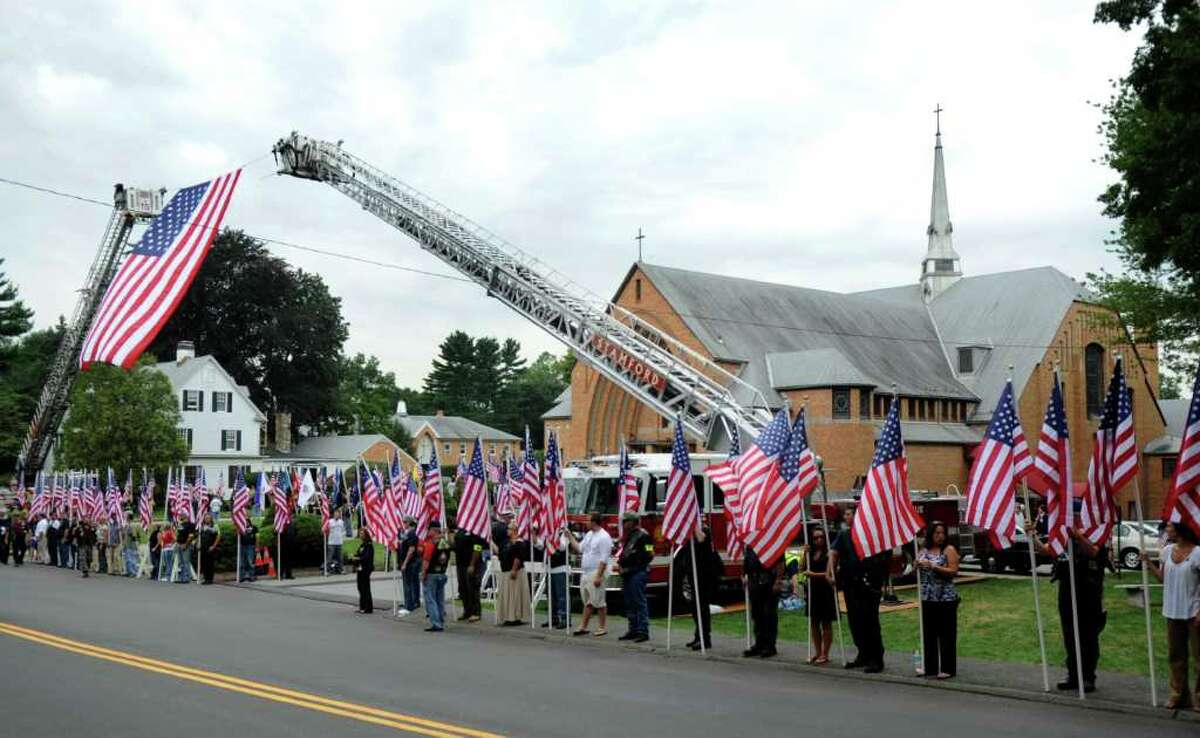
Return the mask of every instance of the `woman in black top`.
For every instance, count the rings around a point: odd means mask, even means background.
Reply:
[[[508,541],[501,547],[500,556],[502,571],[499,575],[499,582],[496,601],[496,615],[501,624],[507,626],[519,625],[531,618],[531,598],[528,578],[524,569],[524,563],[529,554],[530,548],[529,542],[519,540],[516,525],[510,525],[508,532]]]
[[[156,524],[151,527],[151,531],[149,539],[149,548],[151,567],[151,573],[150,577],[151,581],[157,581],[159,577],[159,569],[161,557],[160,527]]]
[[[360,602],[357,612],[363,614],[369,614],[373,612],[373,600],[371,591],[370,578],[374,568],[374,552],[370,534],[365,526],[359,530],[360,547],[351,560],[356,567],[357,573],[357,586]]]
[[[810,636],[817,652],[810,658],[810,662],[818,665],[828,663],[833,634],[832,625],[836,617],[834,592],[828,575],[829,551],[824,530],[819,527],[812,531],[810,544],[806,557],[809,597]]]

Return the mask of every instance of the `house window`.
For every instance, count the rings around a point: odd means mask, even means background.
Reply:
[[[927,402],[924,398],[917,401],[918,415],[918,420],[926,420],[927,414]]]
[[[212,412],[232,412],[232,401],[233,395],[229,392],[212,392]]]
[[[871,391],[865,388],[860,390],[859,414],[861,419],[869,419],[871,416]]]
[[[203,398],[203,391],[199,390],[188,390],[184,389],[182,393],[182,411],[203,411],[204,407]]]
[[[907,412],[906,419],[913,420],[916,416],[916,402],[915,398],[908,398],[907,403]]]
[[[885,417],[887,410],[887,396],[883,394],[876,394],[874,397],[874,417]]]
[[[640,279],[635,279],[635,301],[640,302],[642,295],[642,284]]]
[[[958,357],[958,372],[964,374],[969,374],[974,372],[974,350],[969,347],[961,347],[957,349]]]
[[[1169,480],[1173,479],[1176,468],[1177,458],[1173,457],[1164,457],[1162,460],[1162,478],[1165,480]]]
[[[230,450],[237,451],[241,450],[241,430],[221,430],[221,450],[226,451]]]
[[[241,471],[245,483],[250,487],[254,487],[254,481],[252,478],[250,467],[246,465],[232,465],[227,467],[227,487],[232,490],[235,486],[238,472]]]
[[[851,416],[851,404],[850,389],[847,387],[835,387],[832,391],[832,417],[835,419],[849,419]]]
[[[193,447],[193,430],[190,428],[178,428],[177,432],[180,438],[185,442],[187,449],[190,453]]]
[[[1085,377],[1087,410],[1089,417],[1099,417],[1103,411],[1103,399],[1104,389],[1103,382],[1105,351],[1101,345],[1091,342],[1085,349]]]
[[[448,455],[451,451],[451,445],[448,441],[443,444],[443,454],[447,454]]]
[[[465,442],[461,443],[460,442],[459,451],[460,457],[465,455],[466,453],[466,443]]]

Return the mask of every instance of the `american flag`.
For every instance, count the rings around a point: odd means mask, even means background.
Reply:
[[[727,461],[709,468],[705,472],[721,490],[723,494],[723,514],[726,520],[727,541],[726,548],[731,560],[738,561],[742,559],[745,547],[742,518],[740,506],[740,492],[737,486],[737,478],[733,471],[732,462],[741,454],[740,443],[740,436],[737,426],[731,427],[730,444]]]
[[[172,314],[198,272],[218,231],[241,173],[240,169],[210,181],[179,190],[148,228],[142,239],[123,262],[104,295],[82,347],[79,364],[85,369],[93,362],[103,362],[130,369]]]
[[[85,510],[84,502],[82,498],[80,477],[78,473],[71,473],[69,481],[69,493],[67,505],[68,516],[73,519],[83,517]]]
[[[235,481],[233,491],[231,513],[232,521],[239,535],[244,534],[249,527],[248,512],[250,501],[250,492],[241,469],[239,468]]]
[[[557,552],[561,544],[560,530],[566,525],[567,517],[565,487],[560,464],[560,457],[556,434],[550,433],[547,445],[545,465],[545,495],[543,501],[545,506],[543,530],[546,553],[551,555]]]
[[[278,472],[272,472],[270,479],[270,489],[272,493],[274,509],[273,526],[276,532],[280,533],[291,522],[291,512],[288,493],[279,482]]]
[[[406,492],[404,497],[402,511],[405,518],[412,518],[415,520],[419,517],[422,506],[422,499],[418,483],[419,465],[415,465],[411,475],[407,475]]]
[[[763,510],[761,515],[762,525],[756,530],[747,532],[745,543],[752,548],[764,566],[772,567],[801,530],[804,499],[816,489],[819,479],[815,456],[808,444],[804,410],[800,411],[792,427],[788,447],[780,456],[778,465],[772,470],[758,501]]]
[[[200,466],[198,472],[192,491],[192,501],[195,505],[194,520],[199,522],[208,509],[209,490],[207,484],[205,467]]]
[[[969,475],[967,489],[968,505],[965,522],[988,532],[994,546],[999,549],[1006,549],[1011,546],[1016,532],[1015,489],[1018,482],[1031,469],[1032,459],[1027,446],[1015,405],[1013,387],[1010,379],[1006,384],[993,414]]]
[[[387,527],[384,516],[384,495],[377,485],[375,477],[364,461],[359,460],[360,467],[358,473],[362,490],[362,500],[365,523],[371,537],[374,541],[382,543],[386,540]]]
[[[520,495],[522,506],[517,518],[518,534],[522,539],[532,539],[534,522],[541,521],[543,505],[538,464],[534,454],[529,430],[526,426],[524,458],[520,478],[521,482]]]
[[[418,520],[418,537],[424,541],[430,525],[435,520],[444,523],[444,506],[441,471],[435,446],[431,452],[430,462],[425,466],[424,486],[422,500],[421,514]]]
[[[402,505],[403,507],[403,496],[407,489],[406,475],[400,465],[399,453],[392,456],[388,468],[388,482],[385,502],[388,530],[396,532],[387,544],[391,548],[398,548],[398,533],[404,529]]]
[[[120,488],[116,484],[115,478],[111,469],[108,469],[108,485],[105,497],[107,512],[107,518],[109,522],[122,523],[124,518],[122,509]]]
[[[148,529],[152,523],[153,515],[153,493],[155,485],[153,477],[144,469],[143,472],[143,488],[139,498],[138,506],[140,522],[144,529]]]
[[[30,518],[40,514],[44,514],[48,508],[49,497],[44,488],[44,472],[38,472],[35,477],[34,496],[30,504],[29,511]]]
[[[1165,505],[1162,514],[1163,519],[1174,522],[1183,521],[1194,531],[1200,531],[1200,367],[1198,367],[1175,470]]]
[[[327,536],[329,532],[331,520],[331,511],[329,498],[322,488],[317,494],[319,499],[322,520],[321,525],[322,534]]]
[[[862,494],[859,508],[854,518],[851,534],[859,557],[865,558],[910,542],[925,523],[911,502],[907,476],[907,460],[900,427],[898,399],[893,399],[874,456]]]
[[[1073,509],[1071,497],[1072,481],[1068,426],[1063,403],[1060,385],[1056,373],[1034,462],[1038,475],[1031,475],[1030,480],[1046,496],[1047,508],[1047,546],[1057,555],[1066,551],[1068,531],[1074,528]]]
[[[727,460],[721,463],[712,465],[706,468],[705,473],[721,490],[727,501],[731,494],[737,499],[737,484],[738,478],[734,468],[734,460],[741,454],[740,443],[740,436],[737,425],[732,425],[730,429],[730,447]]]
[[[688,451],[684,438],[681,419],[677,417],[672,452],[672,463],[667,482],[662,532],[665,538],[677,546],[687,543],[700,526],[700,512],[696,497],[696,493],[692,476]]]
[[[779,458],[790,442],[790,418],[787,409],[781,409],[748,450],[736,458],[732,463],[735,475],[741,509],[743,513],[743,524],[746,531],[759,529],[762,525],[761,514],[766,510],[758,505],[759,498]]]
[[[485,539],[489,537],[489,528],[486,472],[484,465],[481,442],[476,439],[463,484],[457,514],[457,528]]]
[[[52,474],[51,485],[51,496],[52,514],[56,516],[61,516],[66,509],[67,492],[65,484],[60,484],[59,474]]]
[[[1093,452],[1087,475],[1087,491],[1082,503],[1080,521],[1085,536],[1095,545],[1104,545],[1118,519],[1114,499],[1118,491],[1136,475],[1139,467],[1131,400],[1125,380],[1122,361],[1118,356],[1106,397],[1102,419],[1093,439]]]
[[[639,482],[637,476],[633,473],[631,461],[626,447],[623,446],[620,453],[618,489],[619,507],[620,513],[637,513],[640,505],[640,497]]]
[[[489,450],[486,465],[486,470],[487,480],[493,484],[499,484],[503,473],[501,465],[496,463],[494,449]]]
[[[92,475],[89,488],[89,517],[93,523],[99,525],[104,523],[107,516],[106,509],[106,499],[100,488],[98,472]]]

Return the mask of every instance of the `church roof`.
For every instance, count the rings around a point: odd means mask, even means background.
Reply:
[[[1040,267],[963,278],[948,288],[929,304],[929,311],[950,357],[956,360],[958,348],[971,346],[983,349],[983,356],[975,360],[975,372],[958,375],[958,380],[980,398],[980,404],[971,421],[988,421],[1004,387],[1009,365],[1013,365],[1014,388],[1020,392],[1056,335],[1062,321],[1074,301],[1094,302],[1097,298],[1077,282],[1053,267]],[[861,293],[896,305],[915,306],[923,302],[918,284]]]
[[[847,294],[729,277],[641,263],[642,270],[714,358],[742,363],[741,378],[760,389],[771,402],[783,402],[776,390],[786,388],[772,382],[767,355],[824,350],[832,353],[806,355],[837,357],[833,372],[858,378],[858,382],[889,390],[894,382],[900,394],[973,400],[976,395],[956,379],[947,362],[931,321],[913,285],[916,302],[884,300],[866,294]],[[781,381],[797,381],[810,387],[821,367],[800,367],[802,356],[778,356],[770,362],[782,371]]]

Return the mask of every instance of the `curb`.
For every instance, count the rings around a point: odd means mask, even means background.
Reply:
[[[1174,710],[1120,702],[1094,697],[1082,701],[1077,698],[1053,693],[958,681],[918,679],[891,674],[868,674],[836,668],[822,668],[799,662],[779,660],[756,661],[710,652],[706,655],[685,652],[681,648],[669,651],[660,645],[645,646],[595,639],[581,639],[529,627],[509,628],[493,627],[486,617],[478,624],[456,624],[446,632],[487,634],[491,636],[559,643],[576,648],[609,649],[664,658],[715,662],[747,668],[754,664],[762,667],[808,675],[818,675],[857,682],[872,682],[1001,698],[1016,701],[1050,704],[1068,708],[1091,710],[1200,725],[1200,713],[1189,710]],[[263,587],[229,584],[246,589],[344,605],[353,605],[357,600],[313,593],[288,592],[289,587]],[[393,617],[389,611],[378,611],[378,616],[382,619],[412,627],[423,625],[424,617],[412,620]]]

